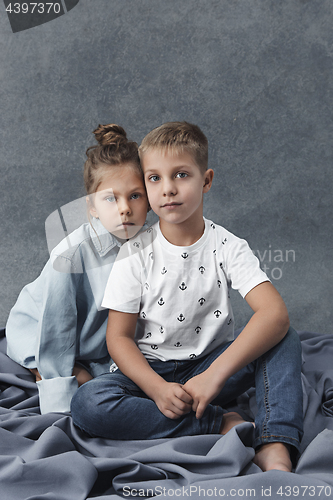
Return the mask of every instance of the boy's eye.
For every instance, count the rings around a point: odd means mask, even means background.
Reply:
[[[136,194],[131,195],[131,199],[135,199],[135,200],[140,198],[140,194],[136,193]]]
[[[157,175],[153,175],[149,177],[149,180],[153,182],[156,182],[161,178]]]
[[[188,174],[184,172],[180,172],[176,174],[176,177],[180,178],[184,178],[188,176]]]

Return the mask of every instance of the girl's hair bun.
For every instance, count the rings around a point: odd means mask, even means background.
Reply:
[[[116,124],[109,124],[105,125],[99,125],[93,132],[98,143],[89,147],[86,151],[87,158],[84,169],[84,180],[87,193],[90,194],[96,192],[99,185],[102,181],[103,175],[115,166],[127,165],[129,164],[135,167],[141,177],[143,176],[138,153],[138,146],[136,142],[128,140],[125,130],[120,126]]]
[[[122,144],[127,144],[127,136],[125,130],[120,126],[116,124],[108,124],[106,125],[100,125],[94,130],[94,134],[96,139],[100,146],[107,146],[113,144],[118,146]]]

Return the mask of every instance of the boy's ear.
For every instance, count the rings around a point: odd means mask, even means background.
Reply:
[[[86,197],[87,208],[90,214],[91,215],[96,218],[98,218],[98,214],[89,196]]]
[[[205,171],[204,175],[204,179],[203,192],[206,193],[209,191],[212,185],[213,178],[214,176],[214,171],[211,169],[209,169]]]

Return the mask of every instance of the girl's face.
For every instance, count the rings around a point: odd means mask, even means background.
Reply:
[[[148,208],[148,202],[145,188],[143,180],[140,174],[132,164],[113,167],[104,175],[100,184],[96,192],[88,197],[88,201],[90,214],[94,217],[99,218],[104,227],[115,236],[120,239],[128,239],[134,236],[141,228],[145,222]]]

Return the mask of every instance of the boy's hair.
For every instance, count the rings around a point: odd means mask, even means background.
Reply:
[[[99,144],[89,147],[86,152],[87,158],[84,168],[84,181],[87,194],[89,195],[96,192],[100,183],[102,182],[104,175],[109,173],[114,166],[120,166],[124,164],[130,164],[138,171],[139,175],[143,176],[138,153],[138,147],[137,143],[127,139],[126,132],[121,126],[114,124],[108,124],[106,125],[99,125],[93,132],[98,143]]]
[[[154,129],[145,136],[139,148],[139,153],[141,160],[145,153],[152,149],[164,149],[173,153],[181,153],[186,152],[190,154],[201,171],[204,172],[208,169],[208,140],[200,128],[196,125],[184,121],[182,122],[168,122]]]

